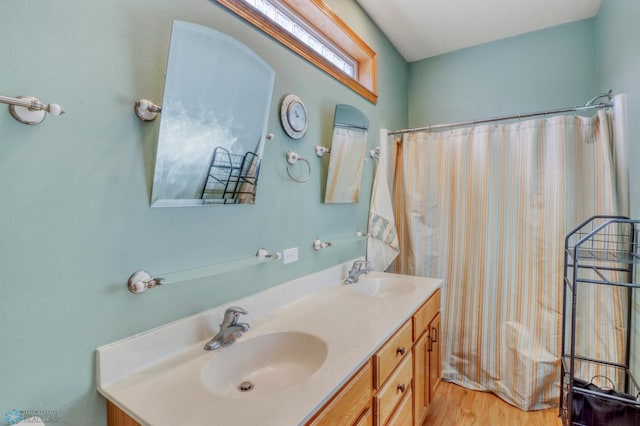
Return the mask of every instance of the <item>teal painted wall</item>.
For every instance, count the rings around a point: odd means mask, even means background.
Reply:
[[[326,2],[377,52],[379,103],[371,104],[211,1],[126,1],[35,0],[30,2],[4,1],[0,7],[0,58],[0,94],[37,96],[44,101],[60,103],[68,111],[63,117],[50,117],[38,126],[24,126],[13,119],[5,107],[0,108],[0,325],[0,423],[6,410],[57,410],[61,425],[105,425],[104,400],[96,393],[94,351],[99,346],[364,254],[362,242],[316,252],[310,247],[315,236],[329,240],[365,229],[374,163],[366,163],[360,202],[353,205],[322,205],[320,160],[312,155],[315,144],[329,144],[335,103],[348,103],[362,110],[371,119],[370,146],[376,146],[378,128],[401,128],[407,125],[407,64],[354,1],[330,0]],[[151,209],[149,205],[158,123],[141,123],[133,113],[133,102],[142,97],[161,102],[172,18],[190,21],[227,33],[252,48],[275,68],[277,75],[268,130],[276,136],[266,146],[255,206],[216,206],[208,208]],[[300,261],[291,265],[267,264],[216,277],[162,287],[138,297],[125,289],[127,277],[142,268],[156,275],[254,255],[259,247],[275,250],[299,246]],[[278,104],[285,93],[298,93],[308,106],[311,128],[299,143],[286,138],[278,120]],[[314,170],[307,184],[295,184],[286,176],[284,154],[291,149],[308,158]]]
[[[630,182],[630,198],[631,216],[635,218],[640,217],[640,169],[637,165],[640,161],[640,106],[640,51],[638,47],[640,43],[640,27],[637,22],[640,17],[640,2],[624,0],[604,0],[596,20],[596,26],[598,61],[601,76],[600,85],[601,91],[612,89],[614,93],[626,93],[628,109],[628,127]]]
[[[508,115],[584,104],[599,90],[598,67],[596,62],[594,20],[588,19],[469,48],[411,63],[409,67],[409,126],[414,127]]]

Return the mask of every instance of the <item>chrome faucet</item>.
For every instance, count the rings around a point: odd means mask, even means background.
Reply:
[[[348,274],[348,278],[344,282],[344,284],[352,284],[358,282],[360,275],[364,274],[368,274],[369,270],[367,268],[368,262],[361,260],[356,260],[353,264],[351,269]]]
[[[248,312],[242,308],[235,306],[233,306],[226,309],[219,331],[204,347],[205,350],[215,350],[232,343],[251,327],[246,323],[238,323],[238,319],[241,314],[248,314]]]

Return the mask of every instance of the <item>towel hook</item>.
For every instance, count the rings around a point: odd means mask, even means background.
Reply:
[[[273,253],[270,254],[265,248],[260,248],[257,253],[256,255],[259,260],[263,260],[267,258],[274,260],[279,260],[281,257],[281,253],[277,252]]]
[[[369,155],[372,159],[376,159],[379,160],[380,158],[380,150],[381,150],[380,146],[377,147],[369,151]]]
[[[140,120],[145,122],[152,121],[156,119],[158,115],[162,110],[162,108],[151,101],[146,99],[140,99],[135,102],[134,111],[137,116]]]
[[[137,271],[130,276],[128,280],[127,286],[130,292],[135,294],[139,294],[147,290],[155,287],[162,284],[163,278],[152,278],[148,272],[144,271]]]
[[[316,145],[315,148],[316,156],[321,157],[326,153],[331,153],[331,150],[328,148],[320,145]]]
[[[302,157],[298,154],[292,151],[288,151],[286,155],[286,160],[288,164],[286,170],[289,178],[296,182],[301,183],[305,183],[310,179],[311,175],[311,167],[309,161]],[[308,176],[303,179],[298,179],[292,176],[289,169],[289,165],[294,165],[298,160],[302,161],[307,164],[308,172]]]
[[[334,244],[333,243],[328,241],[323,241],[319,238],[315,238],[313,241],[313,246],[314,250],[318,251],[325,248],[330,247]]]

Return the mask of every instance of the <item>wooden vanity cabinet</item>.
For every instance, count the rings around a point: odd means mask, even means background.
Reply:
[[[372,360],[370,359],[331,399],[324,408],[307,423],[308,426],[373,426],[373,409],[372,405],[373,385]],[[137,422],[109,401],[107,401],[108,413],[108,426],[141,426]]]
[[[411,350],[413,342],[412,335],[412,325],[409,319],[373,356],[374,366],[374,385],[378,390],[389,377],[391,373]]]
[[[374,365],[374,425],[379,426],[395,423],[397,419],[396,413],[412,389],[413,371],[413,366],[411,349],[413,344],[412,333],[412,321],[408,320],[376,353],[373,357]]]
[[[373,411],[370,407],[363,415],[360,419],[355,425],[356,426],[373,426]]]
[[[411,425],[413,417],[412,402],[412,392],[410,388],[399,403],[396,410],[385,425],[390,426],[404,426]]]
[[[413,376],[412,347],[412,321],[409,320],[377,351],[362,370],[352,377],[349,381],[307,425],[312,426],[322,425],[357,426],[368,425],[372,426],[393,425],[404,426],[411,424],[412,412],[412,380]]]
[[[371,360],[369,360],[336,394],[322,410],[306,425],[315,426],[336,426],[371,425],[372,417],[372,389],[373,389]]]
[[[437,290],[416,313],[413,318],[413,333],[415,343],[413,347],[414,371],[414,387],[413,391],[414,407],[414,426],[421,426],[427,413],[430,404],[434,397],[435,391],[440,381],[441,373],[440,344],[441,339],[440,326],[440,290]]]
[[[440,325],[440,290],[438,289],[413,315],[367,362],[329,401],[326,405],[307,422],[305,426],[420,426],[423,422],[441,377],[440,342],[441,338]],[[138,426],[140,425],[108,400],[108,426]]]
[[[107,399],[107,422],[108,426],[140,426],[140,424],[133,419],[118,407],[112,403]]]
[[[374,397],[374,425],[381,426],[391,424],[391,420],[397,418],[397,413],[401,406],[407,399],[407,395],[411,394],[412,390],[413,368],[412,355],[409,350],[402,361],[384,383],[383,385],[376,390]]]

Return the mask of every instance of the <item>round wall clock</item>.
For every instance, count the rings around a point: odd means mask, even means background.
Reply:
[[[289,137],[296,139],[302,138],[308,129],[308,119],[306,107],[302,101],[297,95],[289,94],[283,98],[281,105],[280,117],[283,128]]]

